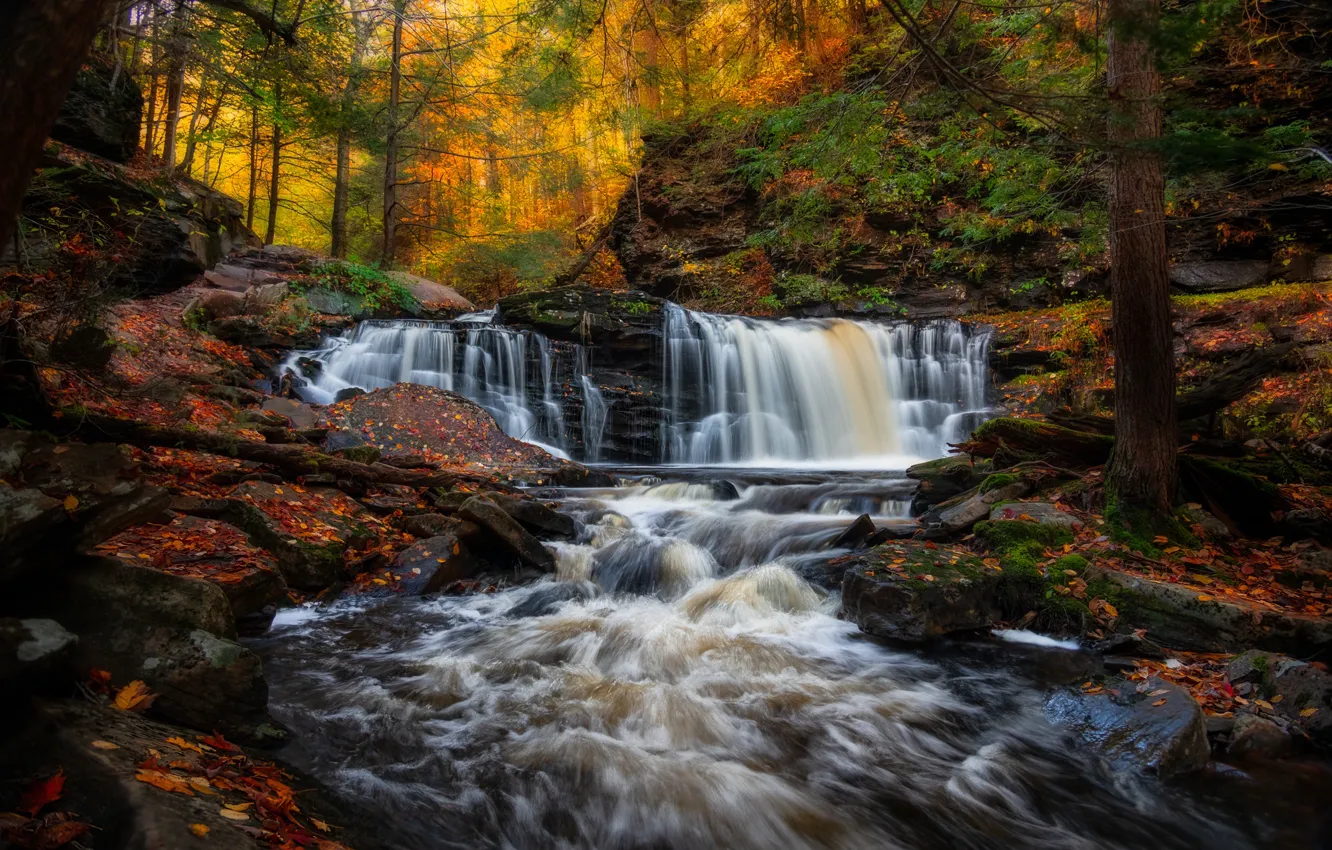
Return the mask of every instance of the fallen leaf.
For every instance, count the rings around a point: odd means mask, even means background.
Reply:
[[[237,812],[243,812],[253,807],[253,802],[247,802],[245,803],[237,803],[225,804],[224,808]]]
[[[1310,707],[1312,708],[1305,708],[1300,711],[1300,716],[1304,718],[1312,717],[1318,710],[1317,708]]]
[[[1154,707],[1158,707],[1166,704],[1167,700],[1166,698],[1162,698],[1151,703]]]
[[[71,494],[66,497],[63,501],[63,505],[67,512],[71,512],[71,513],[77,509],[80,503],[78,498]]]
[[[56,773],[46,779],[36,780],[20,795],[20,800],[17,810],[35,817],[43,807],[61,798],[65,781],[64,769],[59,769]]]
[[[113,750],[121,748],[112,742],[101,740],[96,740],[91,742],[91,746],[96,749],[103,750]]]
[[[330,829],[327,823],[315,818],[311,818],[311,823],[318,829],[323,832],[329,832]]]
[[[87,823],[71,820],[66,820],[43,826],[37,833],[32,845],[37,850],[55,850],[67,844],[91,830],[92,826]]]
[[[1103,606],[1103,610],[1112,618],[1118,616],[1118,612],[1116,608],[1111,603],[1106,602]]]
[[[249,815],[225,807],[219,810],[219,814],[224,818],[235,821],[245,821],[249,820]]]
[[[145,682],[141,680],[135,680],[118,691],[113,702],[115,708],[127,711],[143,711],[151,706],[156,697],[148,688]]]
[[[194,796],[193,792],[187,782],[171,774],[148,770],[141,770],[136,773],[135,779],[165,791],[183,794],[189,796]]]
[[[199,838],[205,838],[210,831],[209,827],[200,823],[194,823],[189,826],[189,829],[192,834]]]
[[[171,744],[179,748],[202,754],[203,750],[197,745],[187,741],[178,736],[166,739],[166,743]]]

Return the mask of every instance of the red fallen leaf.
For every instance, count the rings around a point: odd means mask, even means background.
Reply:
[[[65,777],[61,768],[53,775],[43,780],[36,780],[22,793],[17,810],[35,817],[42,808],[57,800],[62,796]]]
[[[42,827],[37,833],[33,844],[34,850],[55,850],[62,847],[93,829],[92,824],[71,820],[66,820]]]
[[[215,732],[211,736],[201,736],[198,740],[207,745],[224,752],[241,752],[240,748],[225,739],[221,733]]]

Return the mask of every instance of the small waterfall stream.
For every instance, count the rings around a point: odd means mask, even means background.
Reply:
[[[961,440],[985,417],[988,335],[952,320],[883,324],[846,320],[765,320],[691,312],[669,304],[663,314],[658,438],[655,456],[636,458],[666,463],[904,467],[918,458],[943,456],[949,443]],[[538,334],[491,324],[492,316],[478,313],[467,322],[366,321],[343,337],[327,338],[318,350],[292,353],[283,365],[305,400],[327,404],[352,386],[369,391],[406,381],[458,392],[486,407],[507,434],[589,462],[600,462],[614,400],[604,395],[594,375],[595,348],[553,342]]]

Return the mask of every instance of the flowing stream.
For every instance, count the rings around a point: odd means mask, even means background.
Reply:
[[[577,539],[553,544],[559,573],[533,585],[463,596],[367,596],[283,612],[257,647],[264,657],[273,713],[296,733],[288,756],[370,810],[388,847],[791,850],[849,850],[1282,848],[1307,846],[1317,805],[1300,806],[1300,793],[1259,793],[1239,770],[1177,786],[1110,769],[1042,713],[1048,687],[1084,680],[1095,661],[1079,650],[980,639],[912,652],[886,646],[837,618],[839,595],[824,571],[834,541],[859,514],[870,513],[879,526],[907,523],[913,483],[901,473],[910,456],[939,456],[985,414],[985,339],[954,323],[882,326],[850,322],[764,322],[670,310],[664,330],[661,468],[623,469],[619,488],[544,493],[579,521]],[[586,397],[576,420],[593,459],[607,418],[584,351],[563,359],[540,337],[486,324],[368,323],[312,354],[324,366],[301,390],[318,402],[351,385],[371,389],[405,379],[461,391],[487,406],[509,433],[561,446],[566,427],[562,387],[581,385]]]

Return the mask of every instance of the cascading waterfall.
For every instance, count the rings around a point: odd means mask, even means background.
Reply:
[[[458,392],[483,406],[509,435],[563,452],[566,445],[557,361],[547,339],[538,335],[485,324],[483,315],[476,320],[447,323],[400,321],[369,321],[361,323],[346,337],[327,337],[318,350],[292,353],[282,365],[285,372],[301,375],[301,359],[317,360],[322,366],[297,387],[303,399],[323,405],[333,402],[340,391],[354,387],[369,391],[407,382]],[[538,381],[541,390],[531,393]]]
[[[763,320],[692,312],[671,304],[664,310],[660,462],[697,464],[790,464],[835,462],[848,465],[902,467],[917,458],[942,456],[985,417],[988,335],[951,320],[886,325],[852,320]],[[318,350],[290,354],[283,368],[297,378],[297,391],[308,401],[327,404],[350,386],[372,391],[406,381],[458,392],[486,407],[507,434],[567,454],[580,447],[583,461],[600,462],[612,407],[593,376],[591,351],[578,345],[558,351],[543,335],[492,325],[493,315],[476,314],[456,322],[366,321],[345,337],[327,339]],[[565,394],[574,395],[581,405],[566,411]]]
[[[845,320],[761,320],[691,312],[670,304],[666,314],[664,373],[668,401],[663,422],[663,461],[696,464],[724,464],[752,461],[869,461],[897,456],[932,457],[946,455],[947,443],[962,440],[985,416],[988,334],[973,332],[956,320],[883,325]]]

